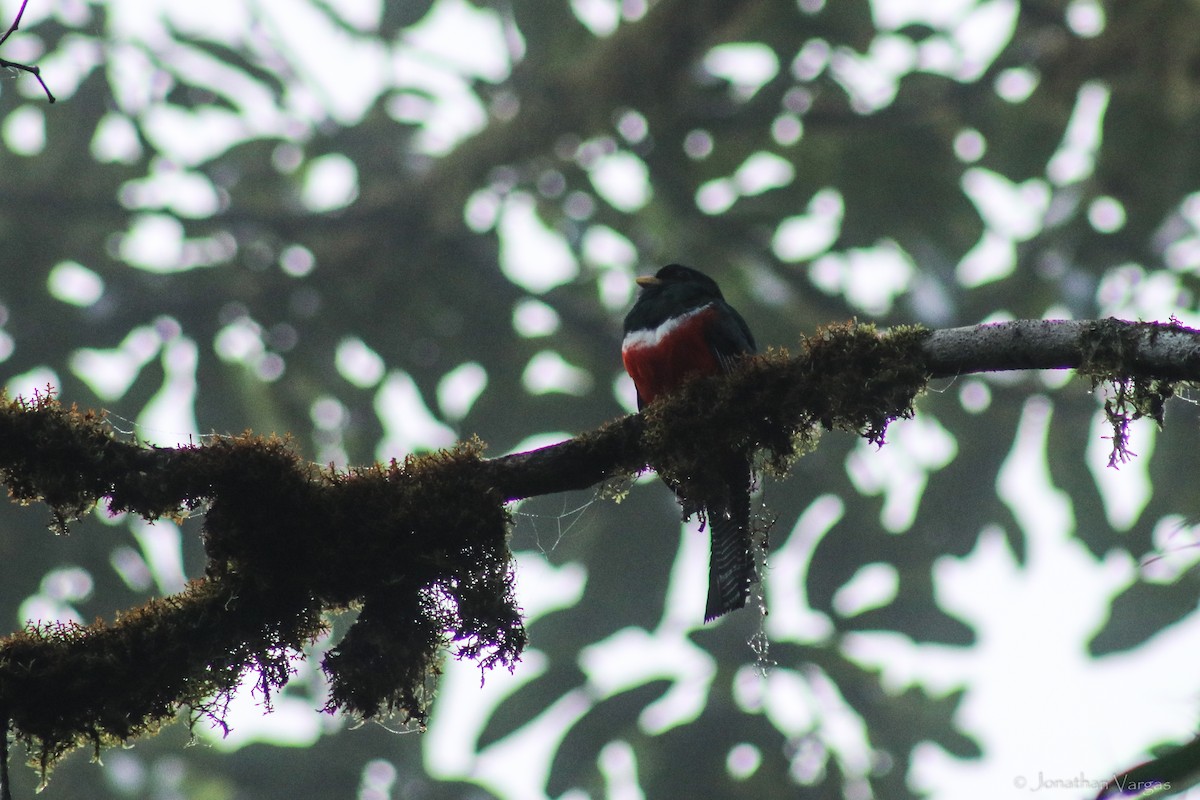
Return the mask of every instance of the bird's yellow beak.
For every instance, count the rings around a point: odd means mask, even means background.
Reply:
[[[640,276],[635,279],[635,282],[642,287],[646,287],[663,284],[662,280],[654,276]]]

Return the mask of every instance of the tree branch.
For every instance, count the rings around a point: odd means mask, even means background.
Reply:
[[[393,712],[422,724],[440,649],[450,645],[485,666],[514,665],[527,641],[513,593],[506,504],[516,499],[586,487],[653,466],[689,496],[718,497],[722,478],[709,472],[715,454],[763,452],[769,465],[781,471],[825,429],[847,430],[881,444],[890,420],[913,414],[913,402],[930,378],[993,370],[1075,368],[1095,380],[1119,386],[1109,408],[1118,453],[1128,420],[1147,415],[1159,419],[1176,380],[1200,380],[1200,332],[1177,325],[1110,321],[1022,321],[940,331],[903,327],[883,334],[855,323],[829,326],[802,341],[798,356],[777,349],[747,360],[732,374],[696,380],[645,409],[560,444],[487,460],[478,441],[396,463],[338,472],[302,461],[286,441],[243,435],[193,447],[153,448],[119,440],[100,415],[61,406],[46,395],[0,403],[0,476],[17,502],[45,502],[59,530],[106,498],[111,511],[130,511],[150,520],[204,507],[205,576],[182,593],[124,613],[113,623],[32,625],[0,641],[0,718],[29,749],[44,774],[62,754],[81,744],[99,748],[148,734],[183,705],[220,722],[221,705],[249,669],[259,670],[264,696],[288,680],[287,657],[323,631],[322,613],[353,606],[363,609],[347,635],[322,661],[332,687],[327,707],[364,717]]]
[[[1086,369],[1094,373],[1107,368],[1114,376],[1151,377],[1166,380],[1200,380],[1200,341],[1195,330],[1178,324],[1136,323],[1109,318],[1102,320],[1023,320],[933,331],[922,349],[932,378],[947,377],[969,373],[1029,369]]]
[[[27,72],[35,77],[41,86],[51,104],[55,103],[55,98],[46,85],[40,74],[40,68],[35,65],[29,65],[0,58],[0,68],[21,70]],[[0,38],[0,47],[4,44],[12,34],[18,30],[20,21],[23,16],[28,0],[22,0],[21,5],[10,27]]]
[[[1168,381],[1200,381],[1200,332],[1174,323],[1136,323],[1109,318],[1102,320],[1021,320],[931,331],[917,335],[918,345],[912,355],[927,379],[953,377],[966,374],[1017,370],[1078,369],[1098,382],[1149,379]],[[535,450],[485,461],[486,480],[510,501],[536,495],[587,488],[614,474],[639,470],[642,456],[629,457],[645,434],[646,419],[636,415],[619,419],[596,432]],[[724,424],[745,426],[747,417],[772,417],[780,424],[786,424],[773,410],[788,399],[779,391],[758,395],[758,405],[741,404]],[[749,390],[762,380],[767,365],[761,361],[759,365],[728,380]],[[712,409],[707,388],[694,401],[704,409]],[[871,384],[867,381],[847,388],[859,394],[867,393]],[[681,409],[663,410],[661,414],[685,413],[690,400],[683,400]],[[805,381],[803,370],[797,370],[796,380]],[[834,328],[838,340],[847,328]],[[824,422],[828,416],[818,413],[817,420]]]

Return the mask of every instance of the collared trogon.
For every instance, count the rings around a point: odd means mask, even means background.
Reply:
[[[756,350],[754,339],[743,317],[726,302],[716,282],[694,268],[673,264],[661,268],[653,277],[646,276],[635,279],[643,290],[625,319],[622,358],[627,371],[635,383],[639,410],[663,394],[671,394],[690,377],[729,371],[739,358]],[[746,605],[756,570],[749,527],[750,465],[743,456],[731,456],[728,462],[716,466],[729,485],[728,498],[704,503],[711,536],[709,583],[705,622]]]

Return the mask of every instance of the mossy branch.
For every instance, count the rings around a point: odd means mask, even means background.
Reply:
[[[696,418],[722,446],[735,439],[735,445],[775,448],[769,455],[791,457],[785,442],[797,431],[810,438],[820,428],[839,428],[881,439],[888,420],[908,414],[909,393],[929,380],[978,373],[1015,370],[1074,369],[1097,384],[1114,384],[1118,395],[1109,407],[1110,419],[1123,435],[1114,441],[1114,455],[1124,454],[1125,428],[1130,420],[1149,415],[1161,423],[1161,404],[1172,394],[1174,382],[1200,381],[1200,331],[1172,323],[1130,322],[1111,318],[1100,320],[1021,320],[942,330],[902,328],[877,336],[873,327],[851,324],[830,326],[802,342],[798,357],[777,349],[747,362],[743,371],[723,378],[695,382],[687,393],[661,402],[644,414],[622,418],[594,432],[552,445],[483,462],[487,481],[509,500],[589,487],[611,476],[671,460],[671,446],[666,453],[642,451],[646,442],[665,438],[645,430],[657,420],[678,418],[685,429]]]
[[[119,440],[100,415],[62,406],[47,396],[0,402],[0,476],[17,502],[46,502],[58,531],[105,499],[111,509],[154,519],[203,508],[207,573],[179,595],[150,602],[108,623],[33,625],[0,641],[0,722],[27,746],[42,772],[77,745],[98,748],[151,733],[183,707],[220,722],[222,705],[248,670],[257,670],[265,697],[289,679],[288,657],[322,632],[324,611],[361,606],[357,622],[322,662],[332,687],[326,709],[368,717],[390,712],[422,724],[442,651],[448,646],[485,666],[514,665],[527,641],[513,590],[506,503],[521,498],[576,489],[653,466],[671,477],[685,492],[712,493],[718,477],[705,472],[713,452],[764,453],[768,464],[782,470],[825,429],[847,430],[882,444],[889,421],[913,414],[913,402],[929,378],[995,369],[1074,368],[1121,387],[1110,413],[1116,429],[1141,414],[1158,418],[1175,380],[1200,378],[1200,334],[1177,325],[1106,322],[1022,322],[934,332],[909,327],[886,333],[852,323],[830,326],[803,341],[797,356],[778,349],[748,360],[730,376],[698,380],[646,410],[549,448],[485,460],[479,441],[389,464],[335,472],[300,460],[286,440],[248,435],[216,439],[203,446],[157,449]]]

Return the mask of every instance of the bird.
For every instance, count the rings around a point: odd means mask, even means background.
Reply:
[[[699,270],[678,264],[668,264],[652,275],[635,278],[641,292],[625,319],[621,353],[623,363],[636,388],[638,411],[662,396],[669,395],[694,376],[718,374],[730,371],[740,359],[757,351],[754,337],[742,316],[726,302],[717,283]],[[710,533],[709,583],[705,614],[705,623],[746,605],[756,573],[749,526],[750,463],[744,456],[732,455],[727,462],[717,465],[719,475],[729,484],[728,498],[703,504]]]

